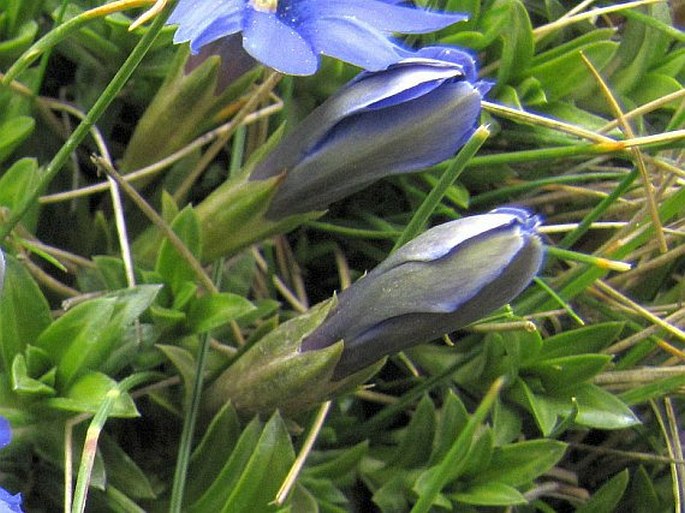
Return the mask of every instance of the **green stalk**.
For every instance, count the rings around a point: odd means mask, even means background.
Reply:
[[[639,171],[636,166],[618,185],[610,194],[601,200],[573,231],[568,233],[557,246],[565,249],[570,247],[582,237],[589,229],[592,223],[598,220],[601,216],[614,202],[618,200],[621,196],[632,184],[639,175]]]
[[[147,381],[157,378],[158,374],[149,372],[130,375],[108,391],[104,399],[93,418],[87,430],[82,455],[80,461],[78,474],[71,511],[75,513],[84,513],[89,485],[97,449],[98,440],[111,411],[122,394],[134,387]]]
[[[401,235],[397,240],[393,248],[394,251],[412,239],[424,229],[431,215],[441,201],[448,189],[456,180],[466,167],[469,162],[484,143],[489,135],[488,129],[484,126],[480,126],[450,163],[438,182],[433,188],[419,207],[406,227]]]
[[[0,228],[0,240],[4,239],[18,223],[62,168],[69,158],[86,136],[90,130],[116,97],[151,47],[166,21],[167,15],[163,14],[156,18],[148,30],[136,46],[85,117],[46,167],[38,186],[25,197],[19,207],[11,212],[10,216]]]
[[[210,345],[210,337],[208,332],[201,335],[198,351],[196,369],[190,404],[184,420],[172,487],[169,511],[171,513],[182,513],[183,499],[189,463],[192,451],[192,444],[195,427],[200,408],[201,396],[204,380],[204,372]],[[219,287],[221,274],[223,267],[223,259],[218,259],[213,266],[212,281]]]

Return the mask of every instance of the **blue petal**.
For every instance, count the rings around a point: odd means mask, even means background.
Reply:
[[[303,34],[311,41],[318,52],[344,61],[371,71],[381,70],[396,62],[406,55],[406,51],[399,46],[393,43],[383,34],[369,24],[353,18],[324,17],[318,19],[313,27],[302,26]]]
[[[316,7],[320,17],[356,20],[362,20],[375,29],[388,33],[394,32],[409,33],[424,33],[436,31],[450,25],[468,19],[466,15],[455,13],[432,12],[416,8],[392,5],[392,3],[375,0],[348,0],[332,1],[318,0]]]
[[[9,421],[5,418],[0,416],[0,448],[7,446],[11,441],[12,436],[11,427]]]
[[[401,250],[392,254],[376,268],[387,270],[407,261],[413,261],[428,262],[442,258],[462,245],[492,232],[511,228],[522,223],[520,216],[521,212],[528,213],[520,208],[515,213],[502,209],[503,211],[496,210],[482,215],[467,217],[436,226],[403,246]]]
[[[24,513],[21,507],[22,497],[20,493],[15,495],[13,495],[4,489],[0,487],[0,513]]]
[[[245,12],[245,16],[243,32],[243,45],[246,51],[256,59],[266,65],[280,72],[293,75],[309,75],[315,73],[318,67],[318,57],[310,43],[293,28],[279,20],[274,14],[247,8]]]
[[[174,36],[174,43],[191,41],[191,49],[195,54],[201,46],[227,35],[241,31],[242,25],[243,11],[245,7],[244,0],[224,0],[217,2],[210,0],[181,0],[169,18],[167,24],[180,24]]]
[[[413,96],[405,90],[408,88],[414,91],[414,96],[431,91],[447,80],[460,76],[460,68],[448,64],[425,60],[425,64],[417,61],[410,66],[397,65],[381,73],[364,73],[341,89],[315,110],[304,120],[280,143],[276,149],[257,165],[251,175],[251,179],[265,179],[279,174],[285,169],[290,169],[308,156],[315,146],[320,146],[328,137],[333,128],[345,118],[357,113],[379,106],[405,102]]]
[[[415,54],[419,57],[449,62],[460,65],[468,82],[475,82],[477,79],[476,62],[474,57],[466,51],[458,47],[446,45],[430,46],[419,49]]]

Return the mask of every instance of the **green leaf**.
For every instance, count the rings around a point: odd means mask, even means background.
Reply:
[[[50,310],[46,300],[38,287],[30,275],[16,259],[10,255],[5,255],[5,276],[3,289],[0,295],[0,352],[2,359],[2,369],[6,372],[10,372],[15,356],[24,351],[26,345],[34,342],[42,331],[51,324]]]
[[[555,440],[539,439],[509,444],[495,448],[488,468],[479,473],[473,480],[474,483],[485,484],[492,481],[513,486],[519,486],[528,484],[554,466],[563,457],[566,450],[566,444]]]
[[[519,378],[510,389],[509,392],[515,401],[527,409],[533,416],[538,427],[544,436],[550,436],[555,427],[559,413],[558,406],[534,394],[528,385],[524,380]]]
[[[682,374],[659,380],[655,380],[643,385],[634,387],[622,393],[618,396],[626,405],[630,406],[646,402],[650,400],[659,398],[665,395],[672,393],[685,386],[685,374]]]
[[[172,363],[179,372],[181,376],[184,387],[184,405],[189,406],[197,367],[196,362],[191,352],[185,349],[180,347],[160,344],[156,346]]]
[[[28,116],[20,116],[9,119],[0,125],[0,163],[6,160],[19,145],[33,132],[35,125],[35,120]],[[16,196],[18,200],[25,196]],[[28,159],[22,159],[20,162],[30,160]]]
[[[490,464],[493,455],[494,447],[494,435],[490,426],[484,426],[475,439],[468,455],[463,474],[463,479],[471,479],[483,472]]]
[[[633,426],[640,424],[639,420],[629,408],[615,396],[592,384],[583,384],[573,391],[578,405],[578,415],[576,419],[577,423],[585,426],[603,429],[620,429]]]
[[[653,513],[660,510],[660,503],[658,495],[651,478],[643,466],[641,464],[637,469],[633,476],[629,492],[628,501],[634,508],[634,513]]]
[[[540,82],[545,89],[549,102],[559,99],[574,98],[583,98],[596,90],[596,83],[593,77],[582,60],[578,50],[555,58],[534,66],[530,70],[530,74]],[[609,41],[601,41],[588,44],[583,48],[583,52],[596,68],[601,71],[611,59],[617,48],[617,43]]]
[[[629,479],[628,469],[626,469],[612,478],[611,480],[604,485],[596,492],[592,496],[589,500],[575,511],[575,513],[614,513],[619,501],[626,489]]]
[[[195,282],[196,274],[185,258],[184,258],[165,237],[161,245],[157,258],[155,269],[171,288],[175,295],[185,282]],[[171,225],[172,229],[193,256],[199,260],[201,249],[199,220],[190,206],[186,206],[176,217]]]
[[[188,314],[188,326],[193,333],[202,333],[225,325],[243,315],[255,310],[255,306],[249,301],[243,297],[236,294],[226,293],[218,293],[201,297],[191,303]]]
[[[426,513],[430,510],[431,506],[442,499],[441,494],[442,489],[447,483],[456,479],[463,473],[477,431],[484,421],[498,395],[502,382],[498,381],[489,390],[474,413],[468,420],[465,426],[453,443],[445,457],[435,466],[422,473],[413,486],[413,490],[418,495],[418,499],[411,513]]]
[[[14,31],[12,35],[5,33],[1,35],[5,36],[0,40],[0,66],[4,69],[21,55],[31,44],[34,40],[39,28],[38,24],[33,19],[19,25],[19,29]],[[3,6],[4,10],[7,7]],[[1,134],[3,129],[0,129]]]
[[[520,435],[522,426],[522,419],[519,411],[508,405],[499,397],[493,409],[493,429],[495,437],[495,445],[501,445],[512,441]]]
[[[24,198],[30,197],[40,185],[40,173],[37,160],[28,158],[22,158],[13,164],[0,178],[0,206],[8,209],[11,211],[20,209],[23,205]],[[39,209],[37,204],[32,206],[27,213],[22,219],[24,225],[29,231],[33,232],[36,226]],[[3,138],[8,138],[11,134],[11,129],[9,134],[4,133],[4,128],[0,125],[0,161],[2,161]],[[17,127],[13,127],[13,130],[19,130],[22,126],[21,121]]]
[[[108,486],[113,486],[126,491],[126,494],[130,497],[142,499],[153,499],[157,497],[150,481],[142,470],[120,446],[105,433],[100,436],[97,449],[101,452],[104,462],[107,476]]]
[[[545,339],[538,357],[543,360],[579,354],[594,353],[598,353],[610,345],[618,336],[624,327],[624,323],[620,322],[608,322],[566,331]]]
[[[105,363],[120,349],[126,344],[125,331],[153,301],[161,286],[155,285],[142,285],[137,287],[109,294],[103,297],[83,302],[70,310],[48,327],[37,340],[36,345],[46,351],[57,365],[58,382],[63,386],[67,386],[80,375],[89,370],[101,370]]]
[[[229,459],[238,442],[240,435],[240,424],[235,409],[228,403],[213,418],[197,447],[192,454],[188,469],[186,487],[184,497],[185,504],[191,504],[198,500],[207,490],[210,485],[218,478],[223,467]]]
[[[329,479],[334,481],[356,469],[362,460],[367,454],[369,449],[369,445],[368,441],[363,441],[351,447],[341,450],[326,451],[321,457],[327,458],[323,461],[313,462],[309,458],[307,467],[303,471],[303,476],[315,479]],[[316,452],[312,456],[317,456]]]
[[[45,401],[46,405],[55,409],[81,413],[87,413],[96,414],[108,392],[117,386],[116,382],[104,374],[97,372],[91,372],[80,377],[67,391],[64,397],[52,398]],[[138,417],[139,413],[129,394],[121,393],[117,399],[111,411],[110,416],[117,417]]]
[[[486,40],[494,36],[500,39],[500,46],[499,66],[495,88],[508,84],[513,77],[521,76],[528,67],[534,51],[534,45],[532,27],[526,8],[520,0],[495,0],[483,14],[482,24],[486,34]]]
[[[678,79],[659,73],[648,73],[642,77],[637,88],[631,91],[630,98],[637,104],[641,105],[658,100],[663,97],[681,90],[683,85]],[[679,105],[677,101],[672,102],[664,105],[663,108],[677,109]]]
[[[372,497],[372,501],[380,508],[383,513],[399,513],[407,511],[409,502],[406,496],[406,492],[405,481],[402,476],[395,476],[384,483],[379,489],[375,491]]]
[[[294,459],[294,453],[287,430],[279,414],[275,413],[262,430],[255,419],[243,432],[234,451],[219,475],[202,498],[188,509],[189,513],[213,511],[226,513],[238,511],[249,511],[257,513],[271,510],[270,506],[280,485]]]
[[[11,377],[11,384],[12,388],[17,394],[30,397],[49,396],[54,396],[56,392],[53,387],[47,385],[41,381],[34,379],[28,375],[26,360],[22,354],[17,354],[12,364]]]
[[[428,465],[433,466],[443,459],[448,452],[458,435],[466,426],[468,419],[468,413],[463,403],[459,398],[452,390],[449,390],[445,396],[443,406],[439,411],[434,445],[432,453]]]
[[[448,495],[458,502],[474,505],[487,506],[506,506],[524,504],[528,503],[525,497],[515,488],[506,484],[497,482],[474,485],[470,487],[465,491]]]
[[[611,355],[589,354],[583,354],[547,359],[528,366],[521,372],[531,373],[540,378],[545,389],[550,393],[567,388],[572,388],[579,384],[587,381],[603,370],[612,359]]]
[[[615,60],[614,67],[617,71],[612,74],[611,79],[612,86],[623,95],[634,88],[641,88],[641,80],[650,70],[654,63],[659,61],[666,52],[671,42],[668,35],[635,19],[628,18],[623,31],[623,35]],[[662,20],[670,26],[671,23],[668,5],[659,6],[653,5],[646,7],[651,17]]]
[[[435,429],[435,408],[430,398],[424,395],[417,407],[407,428],[404,430],[400,444],[394,449],[394,455],[386,460],[388,466],[395,466],[405,468],[417,467],[423,464],[427,461],[431,451]]]

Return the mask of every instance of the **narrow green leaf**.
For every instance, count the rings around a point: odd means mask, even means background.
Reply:
[[[91,372],[79,378],[67,391],[64,397],[51,398],[45,401],[46,405],[55,409],[81,413],[97,413],[110,390],[117,386],[116,382],[104,374],[97,372]],[[129,394],[121,392],[109,412],[109,416],[118,417],[138,417],[139,413]]]
[[[598,353],[610,345],[618,336],[624,327],[624,323],[620,322],[608,322],[566,331],[545,339],[539,355],[540,359],[549,359],[578,354],[593,353]]]
[[[308,464],[303,471],[303,476],[316,479],[326,479],[335,480],[351,472],[358,467],[361,460],[368,453],[369,447],[368,441],[363,441],[351,447],[342,450],[334,451],[328,451],[323,455],[327,459],[324,461]]]
[[[506,484],[497,482],[493,482],[475,485],[462,492],[451,494],[449,496],[459,502],[473,505],[486,506],[510,506],[524,504],[528,503],[525,497],[515,488]]]
[[[394,450],[394,455],[386,460],[387,466],[394,466],[404,468],[418,467],[426,462],[431,452],[436,425],[435,412],[435,408],[431,399],[425,394],[417,406],[417,407],[408,426],[403,431],[401,442]]]
[[[459,398],[452,390],[449,390],[445,396],[443,406],[439,411],[434,446],[429,462],[429,466],[434,466],[445,457],[458,435],[465,427],[468,421],[468,413],[463,403]]]
[[[494,449],[491,462],[487,469],[475,476],[474,483],[484,484],[495,482],[506,484],[512,486],[519,486],[528,484],[554,466],[563,457],[566,450],[566,444],[558,441],[545,439],[538,439],[509,444]]]
[[[102,370],[107,361],[115,356],[118,349],[126,343],[125,331],[153,301],[160,287],[156,285],[142,285],[137,287],[116,292],[103,297],[83,302],[67,312],[44,331],[37,340],[36,345],[46,351],[58,366],[58,380],[61,385],[68,385],[87,369]]]
[[[200,499],[188,507],[188,513],[203,513],[211,511],[220,511],[235,486],[237,481],[256,447],[262,431],[262,425],[256,416],[243,430],[234,449],[231,453],[230,458],[226,460],[220,472],[214,481],[210,483],[207,489]]]
[[[629,478],[628,470],[626,469],[612,478],[612,479],[595,492],[589,500],[575,511],[575,513],[614,513],[620,499],[625,491],[628,484]]]
[[[195,282],[196,274],[188,262],[173,246],[166,238],[162,242],[157,258],[155,269],[169,286],[176,295],[184,282]],[[199,260],[201,249],[199,220],[190,206],[186,206],[176,217],[171,225],[173,231],[185,245],[190,253]]]
[[[104,433],[99,439],[98,448],[102,455],[105,465],[107,476],[108,486],[113,486],[126,491],[127,496],[139,499],[152,499],[156,498],[156,494],[150,481],[143,471],[119,445],[111,438]]]
[[[457,478],[463,471],[468,453],[470,452],[476,431],[485,419],[499,393],[503,384],[503,380],[498,380],[492,386],[473,415],[469,419],[465,427],[456,439],[449,451],[441,462],[423,473],[412,487],[418,496],[418,499],[410,513],[427,513],[431,507],[439,498],[442,489],[448,482]]]
[[[5,372],[9,372],[16,355],[24,351],[26,345],[34,342],[42,331],[50,325],[51,319],[49,306],[45,298],[31,276],[17,260],[10,255],[5,255],[5,275],[3,289],[0,295],[0,354],[2,358],[2,368]]]
[[[551,393],[567,388],[572,388],[579,384],[587,381],[603,370],[612,359],[611,355],[591,354],[582,354],[548,359],[543,360],[528,366],[521,372],[526,374],[531,373],[540,378],[545,389]]]
[[[0,162],[5,161],[20,144],[33,132],[35,125],[35,121],[32,117],[26,116],[12,117],[0,125]]]
[[[187,475],[188,475],[184,496],[185,503],[190,504],[198,500],[219,475],[221,470],[230,457],[238,442],[240,435],[240,424],[235,409],[228,403],[215,415],[191,457]]]
[[[31,397],[48,396],[53,396],[57,393],[51,386],[47,385],[41,381],[34,379],[28,375],[26,360],[22,354],[17,354],[12,364],[11,377],[11,382],[12,390],[18,394]]]
[[[576,422],[582,425],[602,429],[621,429],[637,425],[641,422],[630,409],[615,396],[592,384],[583,384],[574,390],[574,395],[578,405],[578,414]]]
[[[188,316],[188,323],[189,327],[193,333],[202,333],[225,325],[243,315],[255,310],[255,306],[249,301],[243,297],[236,294],[226,293],[218,293],[204,296],[193,301],[190,305]]]

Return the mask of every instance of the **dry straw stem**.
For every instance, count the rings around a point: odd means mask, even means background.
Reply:
[[[205,145],[222,137],[227,133],[235,130],[236,120],[232,120],[197,138],[189,144],[155,163],[122,176],[126,182],[134,182],[158,174]],[[70,191],[41,196],[39,201],[44,204],[62,202],[106,191],[110,184],[106,181]],[[272,115],[282,110],[283,104],[279,98],[275,103],[256,112],[247,115],[237,126],[247,126]]]
[[[676,326],[665,321],[613,288],[602,281],[598,280],[592,285],[611,298],[624,306],[629,308],[633,313],[642,317],[655,325],[659,326],[673,336],[684,342],[685,342],[685,332]]]
[[[647,203],[647,208],[653,224],[661,252],[665,253],[668,249],[662,229],[658,211],[658,207],[654,193],[652,184],[648,173],[639,147],[632,149],[636,165],[637,165],[644,187]],[[623,131],[628,138],[634,138],[635,135],[629,122],[625,120],[621,109],[613,94],[597,70],[588,58],[581,51],[580,56],[598,83]]]
[[[203,268],[199,261],[195,258],[182,241],[171,228],[162,218],[130,184],[126,182],[118,172],[105,161],[96,157],[98,163],[105,172],[116,181],[116,182],[133,201],[146,216],[162,233],[192,269],[200,282],[208,292],[214,293],[218,293],[218,290]]]
[[[275,499],[272,503],[280,507],[285,503],[306,461],[321,430],[332,403],[331,401],[327,401],[319,407],[317,414],[298,454],[276,495]]]
[[[576,23],[608,14],[651,4],[663,2],[665,0],[639,0],[590,10],[585,12],[578,12],[583,8],[592,3],[588,1],[582,3],[572,10],[553,22],[539,27],[533,30],[533,34],[536,41],[553,32]]]
[[[608,354],[617,354],[630,348],[651,336],[653,336],[661,330],[661,326],[654,324],[630,336],[615,343],[603,351]],[[685,318],[685,307],[663,318],[665,323],[674,324]]]

